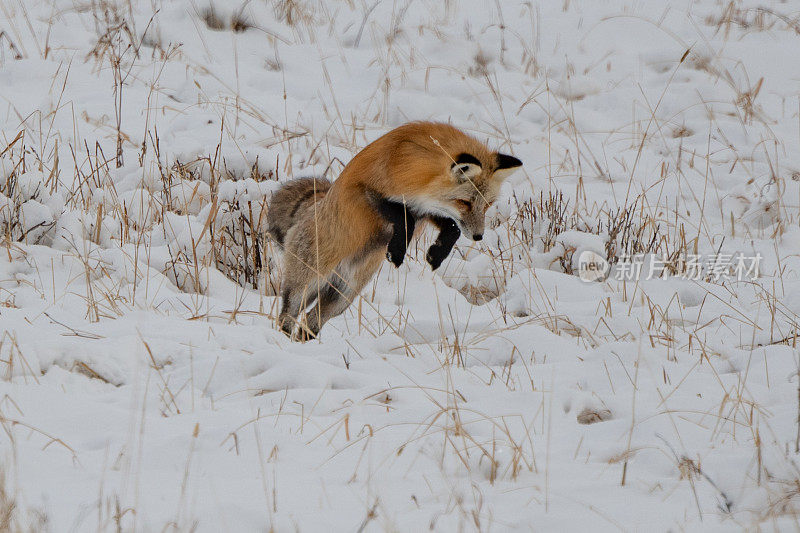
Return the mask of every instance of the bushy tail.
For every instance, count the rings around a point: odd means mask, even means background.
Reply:
[[[283,247],[285,237],[290,228],[297,222],[298,216],[306,206],[325,195],[332,185],[329,180],[317,178],[299,178],[287,182],[274,193],[270,201],[267,219],[268,225],[268,233],[279,246]]]

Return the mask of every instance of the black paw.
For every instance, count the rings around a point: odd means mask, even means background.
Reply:
[[[406,248],[403,242],[398,243],[390,240],[387,250],[386,256],[387,260],[393,264],[396,268],[401,266],[404,260]]]
[[[287,337],[291,338],[292,337],[295,321],[288,317],[284,317],[279,320],[279,328]]]
[[[426,254],[426,260],[431,266],[432,270],[436,270],[442,263],[449,253],[449,250],[447,250],[443,247],[433,244],[428,250]]]

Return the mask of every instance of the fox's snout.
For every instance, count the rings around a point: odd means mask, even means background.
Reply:
[[[462,234],[466,237],[474,241],[481,241],[483,238],[483,225],[479,228],[473,228],[465,224],[463,220],[456,221]]]
[[[483,210],[473,208],[466,212],[462,212],[461,217],[456,221],[463,235],[468,238],[474,241],[478,241],[482,240],[485,228],[485,214]]]

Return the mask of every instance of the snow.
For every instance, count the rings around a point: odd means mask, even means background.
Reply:
[[[800,499],[797,443],[800,287],[800,62],[800,8],[793,2],[716,1],[492,2],[469,0],[361,3],[335,0],[91,2],[29,0],[4,4],[0,32],[0,510],[12,528],[55,531],[272,530],[708,530],[796,528]],[[433,234],[424,234],[398,270],[386,263],[348,311],[325,326],[319,340],[295,344],[274,328],[281,256],[263,232],[270,195],[288,178],[316,175],[333,179],[358,150],[393,127],[417,119],[449,121],[526,163],[503,187],[480,244],[463,239],[437,272],[423,258]],[[648,262],[664,257],[761,255],[759,279],[715,276],[615,279],[627,256]],[[610,278],[590,283],[578,276],[581,253],[613,254]]]

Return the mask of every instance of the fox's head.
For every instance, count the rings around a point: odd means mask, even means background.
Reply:
[[[439,200],[441,206],[457,223],[463,234],[475,241],[482,240],[484,231],[486,211],[495,201],[504,180],[523,164],[520,160],[510,155],[494,152],[484,157],[483,161],[469,153],[458,154],[450,164],[449,175],[452,186],[446,190]]]
[[[504,180],[523,164],[520,160],[512,156],[493,151],[484,143],[449,124],[432,122],[412,122],[396,128],[371,144],[355,157],[351,175],[361,175],[374,177],[370,186],[392,200],[409,204],[418,215],[430,214],[454,219],[466,237],[477,241],[483,239],[486,209],[495,201]]]

